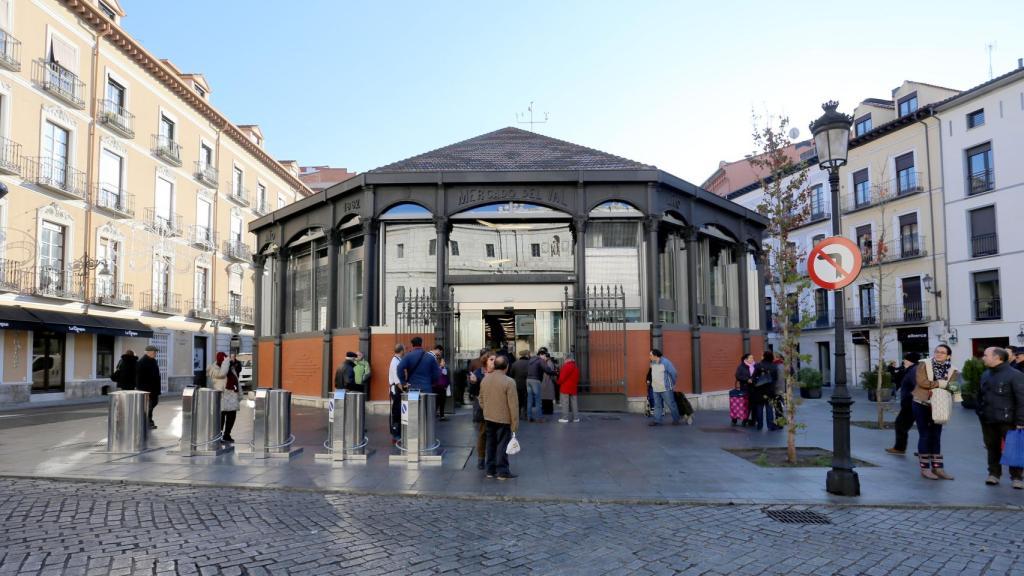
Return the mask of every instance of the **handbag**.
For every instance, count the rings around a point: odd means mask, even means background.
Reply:
[[[943,388],[936,388],[932,390],[930,401],[933,422],[941,425],[945,424],[950,420],[952,408],[952,394]]]
[[[1013,467],[1024,467],[1024,430],[1018,429],[1007,431],[1004,441],[1005,442],[1000,463],[1003,465]]]
[[[506,455],[513,455],[518,454],[521,450],[521,446],[519,442],[515,433],[513,431],[512,437],[507,446],[506,451]]]

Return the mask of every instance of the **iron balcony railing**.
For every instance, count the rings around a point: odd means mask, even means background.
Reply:
[[[99,107],[99,122],[119,134],[129,139],[133,139],[135,135],[134,130],[134,115],[127,111],[125,108],[114,101],[106,99],[102,99],[98,101]]]
[[[998,237],[997,233],[991,233],[972,236],[971,241],[971,257],[977,257],[988,256],[998,254]]]
[[[181,236],[183,231],[182,215],[175,213],[161,213],[155,208],[146,208],[144,211],[144,224],[149,231],[160,236],[175,237]]]
[[[140,309],[148,311],[162,314],[177,315],[182,314],[182,302],[181,295],[176,293],[159,293],[155,294],[151,291],[142,293]]]
[[[132,308],[134,301],[134,292],[132,284],[114,282],[113,280],[106,280],[98,279],[91,284],[90,297],[90,302],[94,304],[123,308]]]
[[[189,316],[194,318],[211,320],[216,319],[216,314],[211,305],[210,299],[195,299],[187,301],[187,307],[189,311]]]
[[[76,199],[85,200],[87,196],[86,174],[72,168],[61,160],[43,157],[31,158],[24,158],[25,178],[38,186]]]
[[[194,176],[198,181],[212,187],[217,187],[218,183],[218,170],[213,166],[203,161],[196,161],[194,164],[195,167]]]
[[[179,167],[182,165],[181,154],[181,146],[170,137],[158,134],[152,134],[151,139],[152,153],[168,163]]]
[[[0,173],[18,175],[22,173],[21,145],[7,138],[0,137]]]
[[[199,248],[204,251],[214,251],[216,247],[216,233],[210,227],[201,225],[190,225],[188,237],[189,243]]]
[[[248,245],[244,242],[239,240],[226,240],[223,245],[223,251],[226,257],[236,260],[246,262],[250,261],[252,252]]]
[[[821,312],[812,314],[812,319],[809,325],[804,329],[816,329],[829,328],[834,326],[834,316],[827,311]]]
[[[894,247],[887,254],[888,260],[899,260],[917,257],[927,255],[927,251],[925,247],[925,236],[917,234],[905,234],[900,236]]]
[[[123,188],[119,189],[114,185],[107,183],[99,183],[94,186],[93,200],[96,207],[104,210],[118,217],[127,218],[134,218],[135,214],[135,202],[134,195],[128,194]]]
[[[1001,299],[998,297],[993,297],[989,298],[981,298],[975,300],[975,320],[996,320],[1002,318],[1001,309]]]
[[[256,215],[261,216],[266,215],[269,211],[269,205],[266,199],[259,199],[253,207],[253,210]]]
[[[924,189],[921,183],[920,172],[909,170],[904,170],[898,174],[896,178],[886,184],[886,189],[882,191],[887,195],[897,197],[902,197],[924,191]]]
[[[846,310],[847,323],[852,326],[871,326],[878,325],[881,320],[887,325],[915,323],[922,323],[931,321],[931,316],[924,301],[917,302],[904,302],[902,306],[894,305],[884,305],[880,310],[877,306],[870,308],[854,308]]]
[[[22,285],[22,263],[4,258],[0,258],[0,291],[7,292],[20,292]]]
[[[822,221],[831,219],[831,213],[827,211],[812,211],[808,216],[808,217],[804,224],[809,224]]]
[[[889,201],[922,192],[924,188],[921,183],[920,172],[914,171],[904,171],[896,178],[883,183],[879,186],[869,187],[865,192],[849,194],[843,197],[843,213],[849,213],[878,205],[885,201]]]
[[[252,306],[243,305],[239,303],[233,303],[226,307],[220,307],[217,311],[217,315],[220,321],[227,324],[254,325],[254,310]]]
[[[242,206],[249,206],[250,202],[249,190],[243,186],[231,186],[229,194],[229,198]]]
[[[85,108],[84,92],[85,84],[77,75],[55,62],[47,62],[43,60],[36,60],[34,68],[34,81],[39,85],[41,89],[72,106],[81,109]]]
[[[22,276],[22,292],[38,296],[80,301],[84,301],[84,284],[81,273],[69,268],[58,268],[46,266],[42,266],[35,270],[23,271]]]
[[[994,170],[988,169],[971,173],[968,178],[968,187],[969,195],[977,194],[988,191],[994,188]]]
[[[21,67],[21,42],[14,37],[6,30],[0,28],[0,66],[15,72],[20,71]]]

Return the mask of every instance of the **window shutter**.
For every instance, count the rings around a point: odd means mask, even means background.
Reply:
[[[77,51],[74,46],[56,37],[51,37],[51,60],[59,64],[66,69],[77,75],[78,71]]]
[[[121,188],[121,175],[122,157],[107,150],[103,150],[100,165],[100,181],[104,188],[113,192],[119,193]]]
[[[917,213],[910,213],[912,214],[901,215],[899,218],[899,223],[901,228],[910,225],[917,224]]]
[[[977,209],[970,212],[971,234],[976,237],[982,235],[992,234],[996,233],[995,218],[995,212],[993,207],[984,207],[986,208]]]
[[[0,28],[6,31],[11,31],[10,21],[9,20],[10,4],[10,0],[0,0]]]
[[[904,170],[913,168],[914,164],[913,157],[913,153],[907,153],[900,156],[895,159],[895,169],[897,173]]]
[[[172,203],[173,187],[171,182],[158,177],[156,189],[156,212],[158,216],[166,220],[170,220]]]
[[[854,186],[864,183],[868,181],[868,169],[863,169],[854,173],[853,178],[854,182]]]
[[[229,276],[229,291],[236,294],[242,294],[242,272],[239,270],[232,270]]]

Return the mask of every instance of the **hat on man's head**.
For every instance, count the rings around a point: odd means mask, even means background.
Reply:
[[[921,360],[921,355],[917,352],[912,351],[904,355],[903,359],[916,364],[918,362]]]
[[[1024,346],[1017,346],[1012,348],[1015,355],[1019,355],[1024,354]]]
[[[357,357],[357,353],[352,351],[348,351],[347,353],[346,351],[346,358],[355,358]]]
[[[149,352],[150,351],[157,352],[158,350],[158,348],[154,345],[148,345],[145,347],[145,351]]]

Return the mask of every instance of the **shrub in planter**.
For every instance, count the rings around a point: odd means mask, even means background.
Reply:
[[[797,376],[800,386],[800,393],[802,398],[813,399],[822,398],[822,375],[818,370],[808,367],[803,367],[798,371]]]
[[[980,387],[980,379],[985,369],[983,362],[980,359],[972,357],[965,362],[960,375],[962,384],[961,389],[961,394],[963,399],[962,404],[964,408],[973,409],[977,407],[977,397]]]
[[[892,376],[890,372],[883,368],[882,373],[882,379],[881,392],[880,397],[877,388],[878,371],[876,366],[874,369],[862,372],[860,376],[860,385],[867,390],[870,401],[889,401],[892,397]]]

